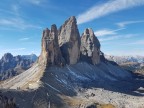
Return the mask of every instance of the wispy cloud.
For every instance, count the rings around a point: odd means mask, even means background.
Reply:
[[[136,36],[138,36],[138,34],[126,34],[124,35],[116,35],[102,38],[99,38],[99,41],[102,42],[106,41],[110,41],[118,39],[126,39]]]
[[[13,49],[6,49],[2,52],[6,52],[17,51],[21,51],[27,49],[25,48],[17,48]]]
[[[16,14],[14,15],[19,15],[19,9],[20,9],[19,5],[14,4],[10,7],[12,8],[12,12]]]
[[[26,41],[30,39],[31,38],[23,38],[19,39],[19,41]]]
[[[8,10],[0,9],[0,11],[2,14],[1,18],[0,19],[0,30],[16,30],[14,29],[22,30],[31,28],[36,29],[41,29],[41,27],[37,25],[31,23],[26,20],[26,17],[21,15],[20,12],[21,14],[21,9],[20,11],[21,6],[19,2],[16,4],[10,4],[10,9]],[[20,0],[22,1],[24,0]],[[32,0],[28,0],[30,1]]]
[[[138,20],[136,21],[127,21],[116,23],[116,25],[118,25],[120,27],[125,27],[126,25],[138,23],[144,23],[144,20]]]
[[[124,29],[126,28],[121,28],[119,29],[114,30],[106,29],[98,30],[94,32],[97,37],[102,36],[112,35],[116,35],[118,33],[116,32]]]
[[[16,13],[12,11],[8,10],[0,9],[1,14],[2,13],[5,13],[13,15],[16,15]]]
[[[38,29],[42,28],[39,26],[27,23],[27,22],[20,18],[12,18],[8,19],[0,19],[0,26],[7,27],[7,28],[11,28],[12,27],[13,28],[24,29],[31,28]]]
[[[25,1],[35,5],[39,5],[45,1],[46,0],[25,0]]]
[[[122,45],[144,45],[144,40],[137,40],[137,41],[124,44]]]
[[[135,42],[132,44],[144,45],[144,40],[140,40]]]
[[[97,5],[96,5],[93,7],[89,9],[85,12],[77,16],[77,20],[78,24],[80,24],[88,22],[97,18],[99,18],[106,15],[116,12],[126,9],[131,8],[137,6],[144,5],[144,0],[109,0],[109,1],[103,4]]]

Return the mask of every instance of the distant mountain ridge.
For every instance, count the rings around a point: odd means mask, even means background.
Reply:
[[[38,57],[37,56],[36,54],[32,54],[28,55],[22,55],[20,56],[24,59],[30,60],[34,62],[36,61]]]
[[[119,64],[130,62],[144,63],[144,56],[117,56],[109,55],[105,55],[105,58],[111,61],[113,61]]]
[[[119,66],[126,70],[131,71],[131,72],[140,74],[144,75],[144,56],[117,56],[105,55],[106,59],[108,59],[108,60],[116,62]]]
[[[0,80],[4,80],[12,77],[19,74],[24,71],[30,68],[35,61],[36,61],[37,57],[35,54],[27,55],[22,55],[14,56],[10,53],[6,53],[0,60]]]

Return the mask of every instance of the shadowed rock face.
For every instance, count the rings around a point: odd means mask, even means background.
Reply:
[[[95,37],[93,30],[91,28],[87,28],[89,29],[86,29],[82,35],[81,40],[81,49],[80,47],[81,55],[81,60],[84,61],[94,64],[94,65],[100,63],[100,43],[96,36]]]
[[[47,27],[43,32],[42,41],[42,49],[41,54],[39,58],[39,62],[42,63],[44,63],[46,65],[60,65],[64,63],[63,57],[62,57],[60,49],[58,43],[58,33],[56,25],[52,25],[51,28],[51,29],[50,31]]]
[[[6,53],[0,60],[0,80],[4,80],[12,77],[19,74],[28,69],[32,66],[35,61],[36,60],[29,59],[31,58],[24,58],[24,57],[19,55],[17,56],[13,56],[12,54],[8,53]],[[29,55],[27,55],[27,57],[31,56]]]
[[[77,25],[76,18],[72,16],[73,17],[71,17],[67,20],[66,20],[64,24],[60,27],[59,31],[58,35],[59,33],[59,45],[63,56],[67,64],[74,64],[78,62],[80,55],[80,38],[79,31],[77,27]]]
[[[0,94],[0,108],[18,108],[15,103],[15,99],[13,98],[9,98]]]

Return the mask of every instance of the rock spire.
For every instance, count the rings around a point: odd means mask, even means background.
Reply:
[[[84,61],[94,64],[94,65],[99,63],[100,61],[100,43],[96,36],[95,35],[92,29],[90,28],[89,28],[85,29],[85,30],[81,37],[81,46],[80,50],[81,54],[81,60]]]

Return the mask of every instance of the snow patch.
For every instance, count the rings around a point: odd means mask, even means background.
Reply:
[[[67,84],[68,83],[64,80],[61,80],[57,78],[55,79],[60,82],[65,84],[66,86]]]
[[[89,78],[82,76],[79,75],[74,72],[67,66],[67,70],[68,69],[70,74],[71,74],[77,78],[81,80],[91,80]]]
[[[50,87],[56,91],[61,93],[59,90],[51,86],[50,84],[46,83],[45,84]]]

